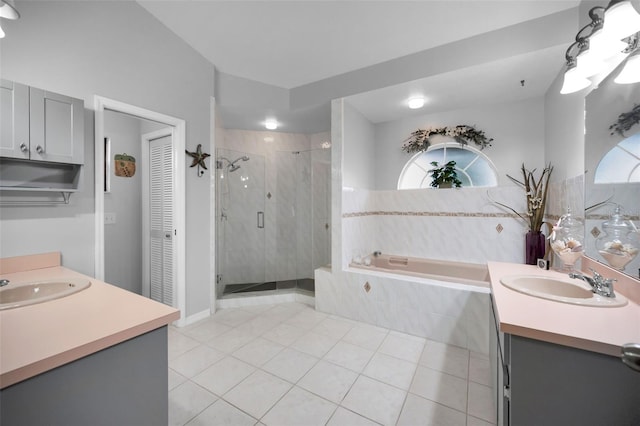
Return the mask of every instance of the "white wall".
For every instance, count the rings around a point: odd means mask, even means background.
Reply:
[[[210,98],[214,92],[214,67],[135,2],[89,1],[21,1],[17,5],[22,17],[18,20],[3,24],[8,34],[1,43],[2,77],[85,100],[85,153],[84,184],[82,192],[72,195],[70,206],[3,208],[0,233],[2,244],[0,255],[4,257],[56,250],[61,251],[64,265],[90,275],[94,274],[94,147],[93,108],[94,94],[187,120],[187,149],[193,150],[199,142],[207,149],[210,138]],[[209,309],[210,261],[212,254],[209,249],[209,179],[197,177],[194,170],[187,168],[186,183],[186,304],[187,316]]]
[[[497,169],[499,185],[511,184],[506,175],[520,177],[520,165],[524,162],[528,169],[536,168],[540,170],[544,165],[544,107],[542,98],[535,98],[518,102],[436,113],[377,124],[375,128],[375,189],[382,190],[396,189],[399,176],[406,163],[413,155],[405,153],[401,148],[403,143],[414,130],[432,127],[455,126],[461,124],[471,125],[485,132],[488,138],[493,138],[492,146],[484,149],[483,153],[488,156]],[[345,151],[352,141],[345,133]],[[478,148],[472,142],[471,146]]]

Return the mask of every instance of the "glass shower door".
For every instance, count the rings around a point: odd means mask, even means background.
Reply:
[[[260,290],[265,280],[265,158],[259,155],[224,149],[217,149],[216,154],[216,184],[217,202],[216,206],[217,236],[216,264],[217,268],[217,292],[218,296],[234,293]]]

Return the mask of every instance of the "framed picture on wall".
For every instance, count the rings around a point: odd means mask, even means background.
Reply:
[[[111,167],[111,143],[110,138],[104,137],[104,165],[103,169],[104,181],[104,193],[110,193],[111,183],[110,175]]]

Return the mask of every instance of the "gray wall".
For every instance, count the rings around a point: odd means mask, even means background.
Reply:
[[[376,173],[374,169],[376,163],[375,156],[376,154],[374,141],[376,133],[375,126],[355,108],[349,105],[347,100],[344,104],[344,120],[343,173],[343,186],[355,188],[375,189]]]
[[[493,138],[492,146],[483,151],[493,163],[497,169],[499,185],[512,185],[506,175],[517,177],[521,175],[520,168],[523,161],[528,169],[541,168],[544,163],[544,107],[542,97],[516,102],[442,112],[383,123],[375,125],[375,189],[396,189],[399,176],[404,166],[412,156],[401,150],[402,143],[415,130],[429,127],[452,126],[463,124],[473,125],[486,133],[487,137]],[[345,153],[352,142],[345,131]],[[472,143],[473,148],[479,148]]]
[[[85,163],[83,191],[72,196],[70,205],[54,207],[20,207],[2,208],[0,235],[2,243],[0,256],[4,257],[56,250],[62,252],[63,265],[90,275],[94,273],[94,150],[93,105],[95,94],[186,120],[186,147],[192,151],[199,142],[210,153],[210,98],[214,93],[214,66],[182,41],[135,2],[89,1],[20,1],[16,3],[21,15],[20,20],[3,23],[8,35],[1,44],[1,77],[85,100]],[[187,167],[186,176],[186,294],[187,316],[209,309],[210,262],[209,231],[209,178],[197,178],[194,170]]]

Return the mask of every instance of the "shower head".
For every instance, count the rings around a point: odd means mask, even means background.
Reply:
[[[229,171],[231,172],[235,171],[241,167],[235,163],[241,160],[244,161],[248,161],[250,157],[246,156],[242,156],[233,161],[229,163]]]

